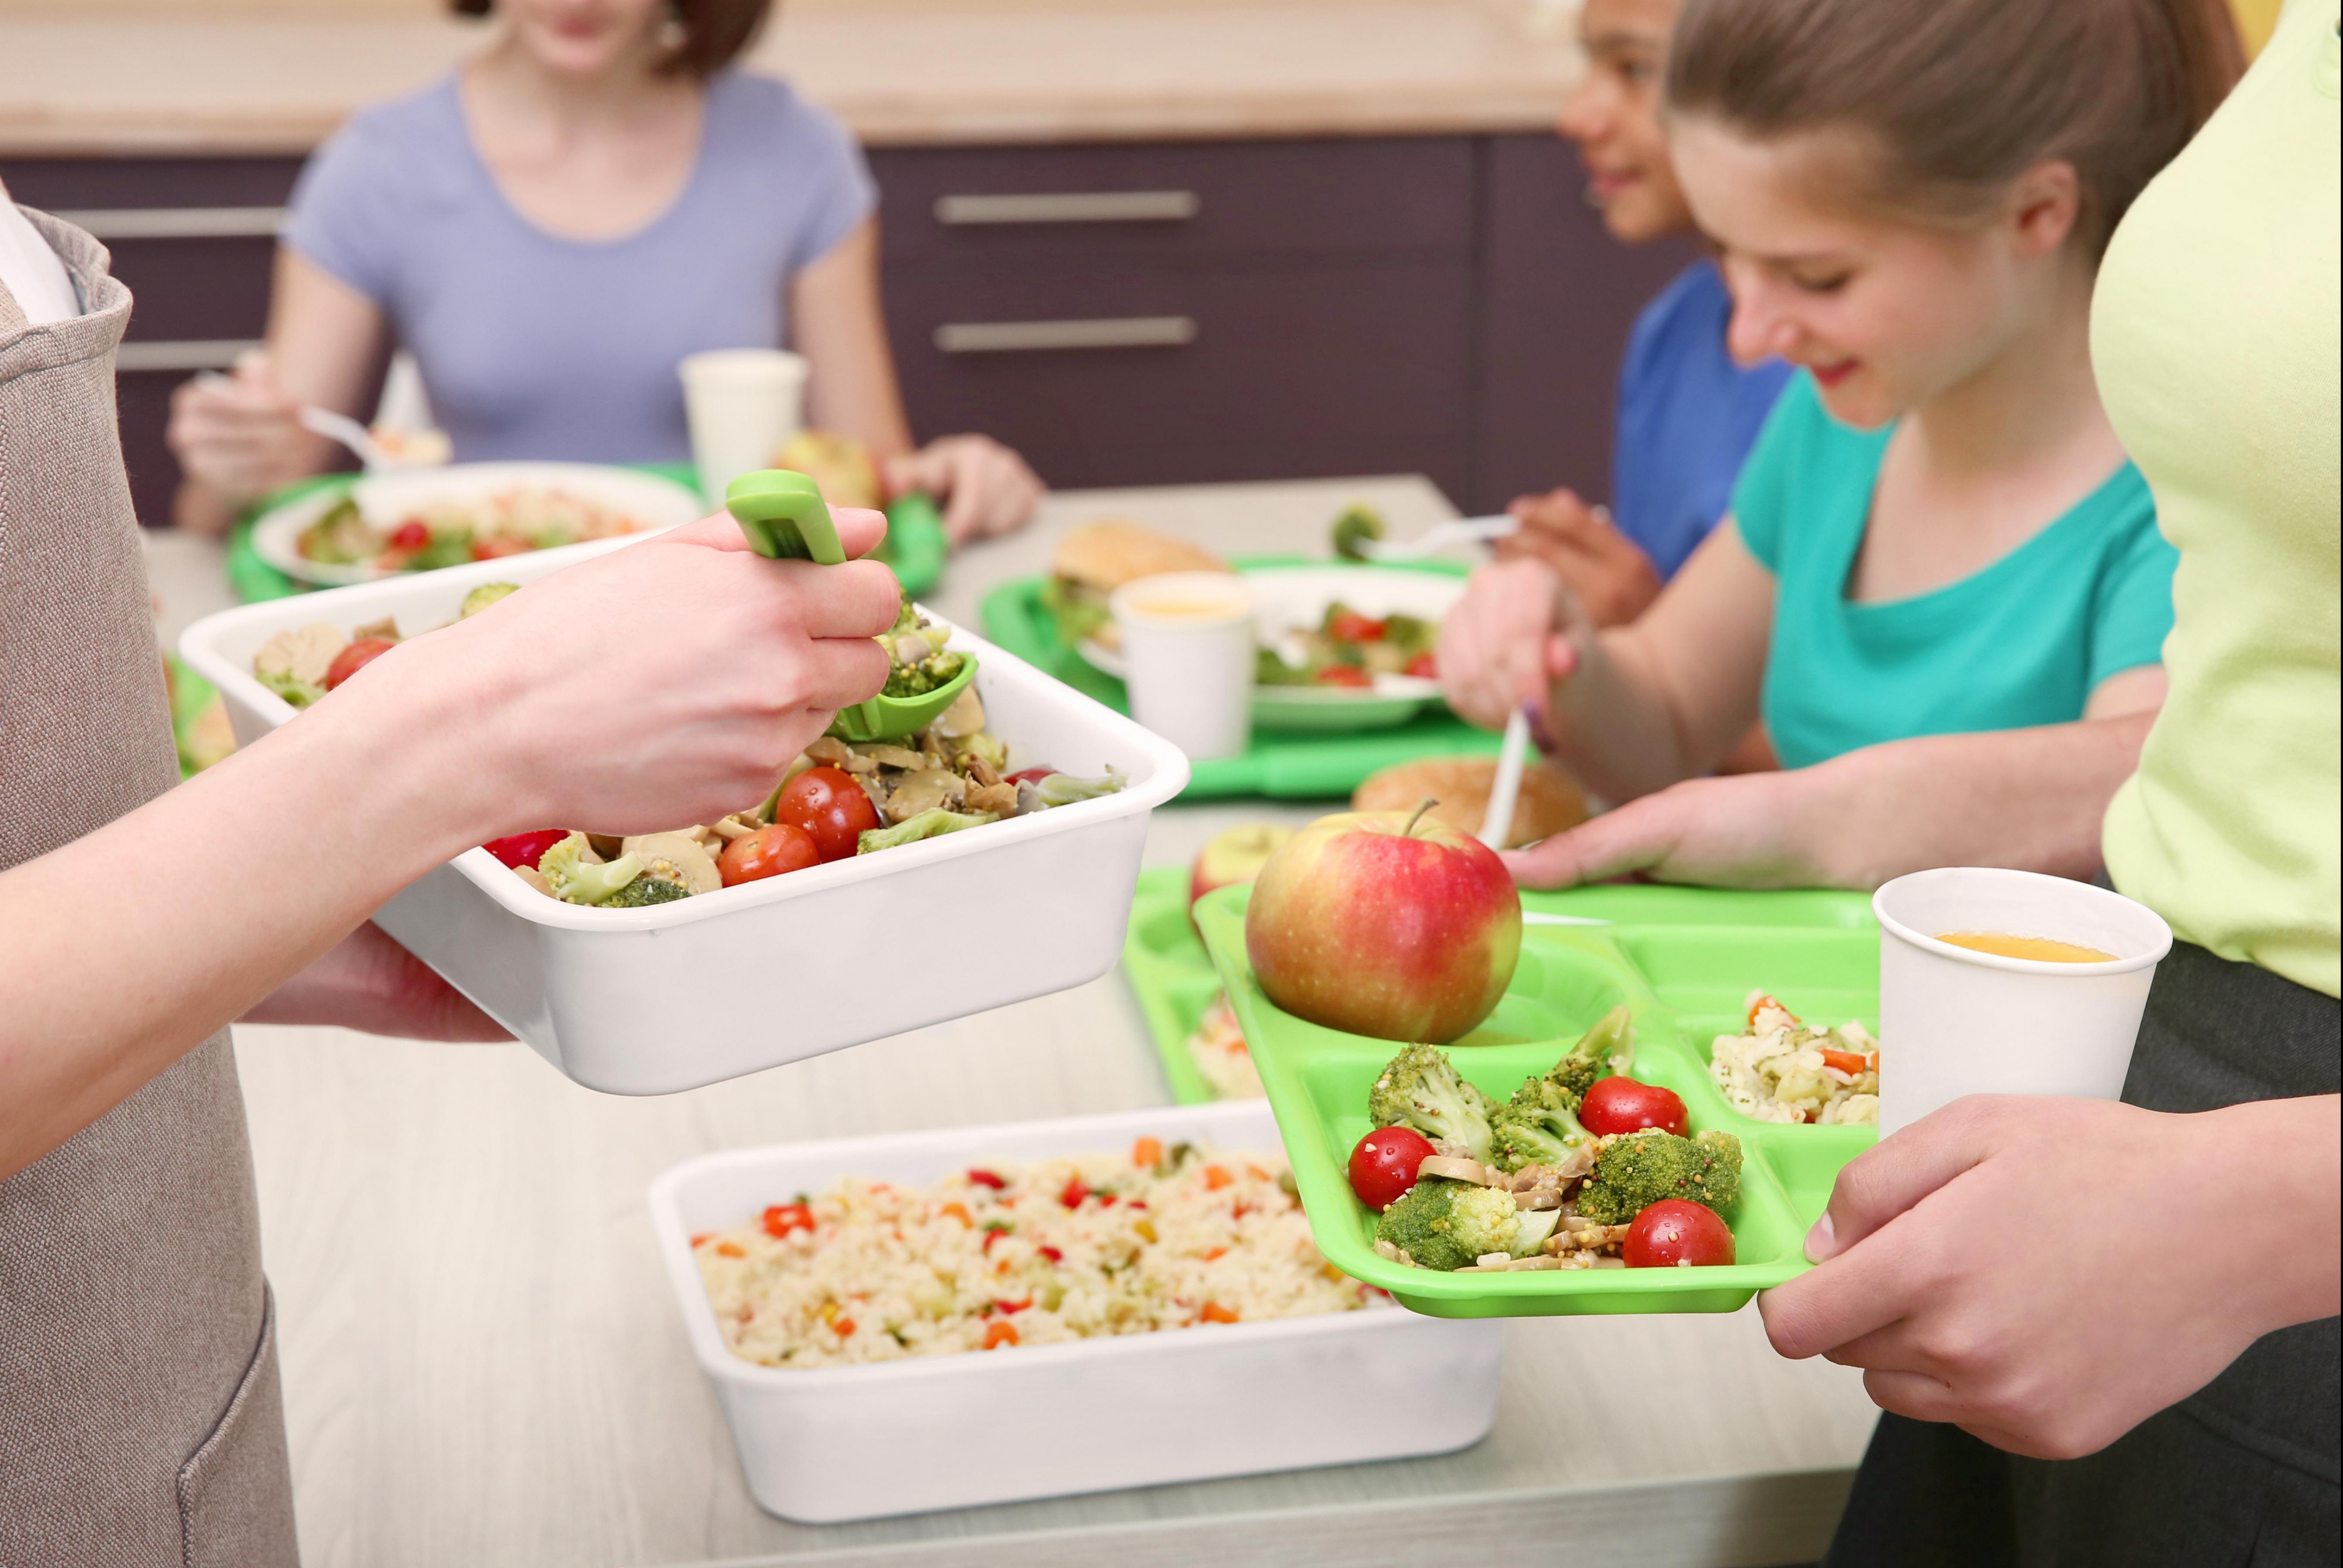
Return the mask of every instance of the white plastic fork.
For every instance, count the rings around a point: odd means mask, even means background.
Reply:
[[[353,418],[316,406],[303,405],[296,417],[305,428],[344,445],[359,457],[367,472],[374,473],[400,465],[375,441],[367,427]]]
[[[1408,562],[1423,558],[1455,543],[1484,543],[1511,535],[1519,527],[1516,518],[1500,515],[1454,519],[1437,524],[1416,538],[1408,541],[1361,540],[1357,548],[1370,559],[1381,563]]]

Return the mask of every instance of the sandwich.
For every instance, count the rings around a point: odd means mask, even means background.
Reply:
[[[1476,756],[1424,759],[1392,766],[1367,778],[1355,790],[1352,802],[1354,811],[1411,810],[1428,797],[1437,801],[1427,815],[1464,832],[1477,835],[1486,814],[1496,768],[1495,757]],[[1503,848],[1518,848],[1574,827],[1588,818],[1585,796],[1569,777],[1552,765],[1534,763],[1523,770],[1513,821]]]
[[[1103,519],[1078,526],[1061,538],[1052,558],[1051,573],[1042,590],[1042,602],[1056,624],[1061,641],[1070,648],[1091,639],[1111,649],[1120,650],[1120,635],[1109,610],[1109,597],[1122,585],[1143,578],[1182,571],[1228,571],[1228,566],[1207,549],[1127,520]]]

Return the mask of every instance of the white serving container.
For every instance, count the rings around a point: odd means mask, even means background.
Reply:
[[[928,1183],[976,1163],[1122,1150],[1140,1136],[1202,1141],[1232,1151],[1282,1148],[1267,1102],[1246,1101],[981,1128],[954,1129],[737,1151],[696,1158],[664,1171],[649,1189],[654,1227],[695,1355],[717,1389],[751,1494],[765,1510],[795,1521],[830,1523],[1248,1473],[1444,1452],[1477,1442],[1492,1427],[1501,1382],[1503,1329],[1499,1320],[1434,1320],[1393,1307],[840,1368],[781,1370],[741,1361],[725,1347],[689,1245],[691,1234],[744,1222],[769,1204],[852,1174],[909,1185]]]
[[[405,889],[374,916],[378,925],[572,1080],[608,1093],[649,1094],[678,1091],[1078,985],[1103,973],[1119,960],[1150,811],[1184,787],[1189,769],[1177,749],[1004,651],[957,628],[950,646],[974,653],[990,730],[1008,744],[1017,767],[1044,764],[1094,776],[1113,766],[1131,779],[1120,793],[759,882],[637,910],[578,908],[538,894],[482,849],[468,851]],[[466,593],[485,581],[528,581],[639,540],[621,538],[244,607],[198,620],[181,638],[182,659],[221,690],[240,743],[249,743],[297,713],[249,674],[252,656],[276,632],[323,621],[346,630],[392,615],[409,635],[451,621]],[[877,958],[905,906],[968,911],[949,959],[883,965]]]

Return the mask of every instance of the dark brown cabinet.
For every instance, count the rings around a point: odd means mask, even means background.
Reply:
[[[1605,493],[1613,380],[1633,310],[1684,259],[1683,251],[1628,252],[1609,241],[1578,196],[1579,176],[1566,146],[1540,135],[1150,145],[877,149],[888,324],[913,427],[923,434],[981,428],[1019,447],[1051,483],[1068,487],[1415,471],[1472,510],[1560,482]],[[125,450],[142,520],[164,522],[176,473],[161,439],[171,387],[261,336],[265,324],[271,228],[299,167],[291,158],[8,159],[0,169],[19,201],[77,216],[105,237],[136,299],[118,385]]]

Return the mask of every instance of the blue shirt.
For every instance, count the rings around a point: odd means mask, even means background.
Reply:
[[[1856,431],[1831,418],[1808,376],[1800,375],[1782,397],[1749,458],[1732,504],[1735,524],[1753,556],[1776,578],[1776,604],[1763,688],[1763,719],[1784,767],[1805,767],[1865,745],[1925,735],[1996,730],[2078,720],[2098,683],[2126,669],[2157,663],[2174,620],[2171,584],[2178,556],[2157,530],[2153,498],[2139,471],[2127,461],[2080,502],[2007,553],[1971,576],[1923,594],[1893,601],[1853,602],[1845,593],[1871,516],[1879,467],[1894,427]]]
[[[1746,369],[1735,364],[1725,348],[1732,301],[1717,267],[1704,257],[1685,269],[1638,314],[1621,368],[1617,397],[1612,505],[1615,524],[1650,557],[1663,579],[1671,577],[1726,512],[1742,466],[1792,370],[1777,359]]]
[[[376,303],[417,362],[436,421],[449,434],[457,460],[532,459],[628,462],[685,460],[689,451],[677,363],[696,350],[785,344],[787,285],[792,275],[840,243],[874,206],[875,188],[850,135],[779,80],[726,71],[709,81],[700,146],[684,190],[668,210],[633,235],[587,242],[548,234],[509,206],[473,146],[452,76],[413,96],[358,112],[308,161],[293,195],[284,243]]]

